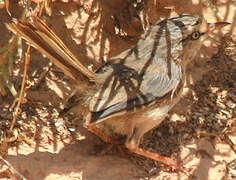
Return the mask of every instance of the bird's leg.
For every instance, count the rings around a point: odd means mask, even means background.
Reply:
[[[100,129],[94,124],[87,124],[85,125],[88,130],[102,139],[104,142],[112,144],[121,144],[121,141],[117,138],[118,139],[108,136],[110,135],[105,134],[105,132],[104,132]]]
[[[151,120],[150,123],[146,123],[146,121],[143,121],[145,122],[139,124],[139,125],[134,128],[132,133],[127,139],[125,144],[126,146],[130,151],[135,153],[146,157],[163,163],[172,168],[176,170],[181,170],[181,165],[178,164],[174,159],[167,157],[159,155],[159,154],[148,151],[141,148],[139,148],[139,145],[141,137],[153,127],[151,124]]]
[[[157,161],[161,162],[166,165],[177,170],[180,169],[179,164],[174,160],[168,157],[162,156],[156,153],[151,152],[138,147],[130,147],[130,146],[126,144],[126,146],[130,151],[135,153],[146,157]]]
[[[99,153],[99,154],[103,155],[110,151],[111,151],[111,149],[115,147],[116,148],[118,148],[118,150],[121,154],[124,158],[125,157],[123,149],[119,146],[122,144],[121,139],[116,138],[112,137],[109,136],[95,125],[93,124],[88,124],[90,125],[86,125],[86,128],[91,132],[101,138],[104,142],[108,143],[104,149],[100,152]]]

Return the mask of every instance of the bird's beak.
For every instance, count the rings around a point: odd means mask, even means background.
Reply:
[[[214,23],[208,23],[208,29],[207,33],[210,33],[214,31],[215,30],[220,29],[227,25],[231,24],[232,23],[224,22],[218,22]]]

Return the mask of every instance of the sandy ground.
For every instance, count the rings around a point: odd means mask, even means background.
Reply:
[[[10,143],[4,142],[4,135],[12,120],[12,113],[9,109],[13,102],[14,98],[9,92],[7,96],[0,96],[0,150],[2,157],[12,165],[10,166],[0,160],[0,179],[22,179],[17,172],[27,179],[41,180],[46,179],[74,179],[103,180],[151,179],[160,180],[165,179],[228,180],[236,178],[236,156],[235,151],[236,135],[236,60],[235,1],[221,0],[216,4],[225,21],[231,22],[233,24],[214,34],[203,46],[201,51],[189,68],[188,82],[182,99],[169,114],[168,118],[157,128],[146,134],[141,146],[147,149],[167,156],[174,157],[182,161],[189,159],[186,163],[186,167],[192,168],[189,172],[172,172],[166,167],[160,163],[133,154],[124,149],[121,153],[116,147],[104,154],[99,153],[108,146],[96,136],[90,133],[84,128],[76,108],[62,117],[58,116],[63,107],[64,101],[72,92],[74,88],[72,80],[67,77],[56,67],[50,65],[49,61],[33,48],[31,52],[31,59],[28,75],[33,86],[26,92],[26,102],[21,107],[22,112],[17,121],[15,131],[18,135],[16,140]],[[90,0],[86,1],[64,3],[60,2],[52,3],[52,16],[44,15],[47,23],[60,37],[67,46],[82,60],[88,64],[95,61],[99,63],[119,53],[133,45],[142,33],[142,24],[135,16],[138,12],[123,0],[101,1]],[[165,3],[149,0],[144,7],[150,25],[159,19],[182,13],[198,14],[213,22],[217,19],[212,10],[198,1],[165,1]],[[3,23],[10,22],[11,18],[4,9],[0,9],[0,46],[6,45],[11,35],[6,29]],[[24,61],[15,57],[14,67],[11,79],[18,91],[20,90]],[[9,5],[13,17],[19,17],[22,9],[14,1]]]

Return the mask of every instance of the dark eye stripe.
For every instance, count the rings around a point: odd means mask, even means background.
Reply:
[[[184,39],[183,39],[178,43],[182,43],[185,44],[190,40],[196,40],[200,38],[201,36],[205,34],[206,33],[199,33],[199,38],[195,39],[192,38],[193,33],[189,35]]]

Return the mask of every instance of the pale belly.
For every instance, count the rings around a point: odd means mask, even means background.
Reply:
[[[164,119],[168,113],[179,100],[182,93],[182,89],[178,94],[175,99],[174,97],[167,105],[157,105],[152,107],[139,110],[135,112],[126,113],[126,114],[110,118],[101,123],[96,125],[104,132],[104,133],[111,136],[115,134],[127,135],[132,133],[134,127],[144,123],[147,124],[153,128],[158,126]]]

